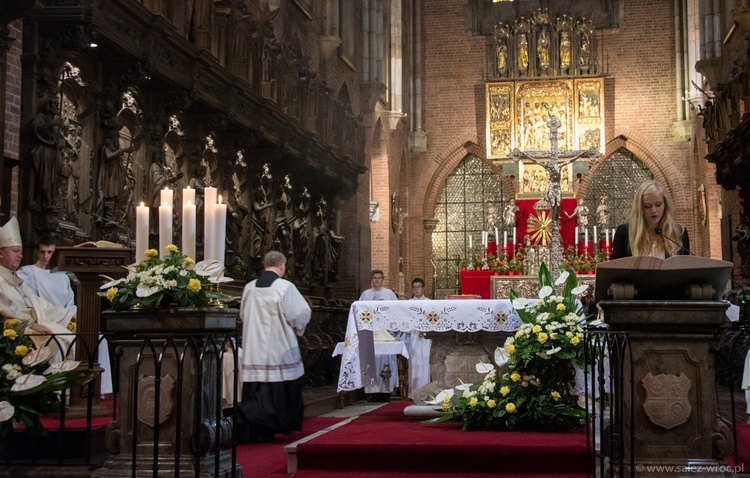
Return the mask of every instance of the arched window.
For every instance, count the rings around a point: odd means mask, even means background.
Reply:
[[[508,200],[503,193],[501,177],[489,163],[475,156],[468,155],[447,178],[438,195],[435,208],[435,217],[439,221],[432,235],[433,253],[437,269],[437,289],[454,289],[458,288],[459,272],[459,262],[473,253],[480,253],[482,232],[487,230],[492,208],[497,212],[496,220],[501,221],[499,216]],[[469,250],[469,237],[472,238],[473,249]]]

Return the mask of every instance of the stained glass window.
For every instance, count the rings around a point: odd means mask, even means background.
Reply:
[[[501,179],[497,171],[487,162],[477,157],[469,155],[463,160],[446,179],[438,195],[435,210],[435,217],[439,221],[432,235],[433,252],[437,270],[437,289],[457,289],[459,282],[459,264],[462,259],[470,257],[469,238],[471,238],[474,253],[480,253],[482,232],[487,231],[493,234],[493,216],[498,225],[501,221],[501,215],[507,201],[503,192]]]

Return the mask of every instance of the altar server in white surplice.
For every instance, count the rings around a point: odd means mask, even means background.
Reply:
[[[38,348],[43,346],[51,334],[67,334],[71,332],[66,328],[71,319],[75,318],[75,311],[64,307],[57,306],[34,294],[23,285],[23,281],[15,275],[21,262],[22,256],[22,242],[17,219],[13,216],[0,230],[0,304],[6,317],[12,317],[26,321],[27,331],[31,336]],[[58,338],[65,349],[70,342],[70,336]]]
[[[63,272],[53,272],[48,269],[50,260],[56,249],[56,241],[49,235],[40,240],[36,253],[37,259],[35,264],[19,268],[16,274],[23,282],[23,286],[35,295],[41,297],[55,305],[65,307],[76,312],[75,298],[69,277]]]
[[[376,378],[376,385],[365,385],[365,392],[369,394],[375,394],[368,397],[368,401],[387,401],[391,390],[398,387],[397,358],[396,355],[375,355]],[[362,292],[359,298],[360,301],[398,300],[397,295],[390,289],[383,286],[384,278],[384,271],[375,269],[371,273],[371,288]],[[384,392],[380,375],[386,361],[391,371],[391,376],[390,381],[387,387],[390,392]],[[374,331],[380,336],[388,337],[393,340],[388,333],[383,333],[386,331]]]
[[[249,283],[244,290],[239,314],[243,324],[243,354],[241,359],[242,401],[239,405],[238,424],[244,428],[249,427],[251,442],[272,442],[274,433],[287,433],[293,430],[301,430],[303,417],[302,379],[304,372],[297,336],[302,336],[311,316],[311,309],[307,301],[292,283],[282,278],[286,271],[286,257],[280,251],[269,251],[264,258],[264,271],[259,278]]]
[[[430,350],[432,340],[425,337],[425,333],[415,330],[410,333],[410,341],[409,378],[409,389],[410,395],[416,390],[430,383]],[[410,300],[431,300],[424,295],[425,285],[424,280],[420,278],[415,278],[412,282],[412,291],[413,295]]]

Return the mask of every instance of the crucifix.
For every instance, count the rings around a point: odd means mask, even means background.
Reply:
[[[558,129],[561,124],[558,118],[552,114],[546,124],[549,130],[550,151],[539,150],[521,151],[517,148],[510,152],[509,156],[516,163],[522,159],[527,159],[544,168],[549,175],[550,180],[548,189],[545,195],[545,199],[550,205],[550,214],[552,226],[551,258],[550,271],[554,280],[559,276],[562,256],[559,218],[560,220],[560,208],[562,196],[561,185],[561,173],[562,169],[582,156],[587,155],[592,163],[599,157],[599,152],[594,148],[587,150],[558,150]],[[548,161],[541,161],[547,157]],[[566,161],[559,162],[560,158]]]

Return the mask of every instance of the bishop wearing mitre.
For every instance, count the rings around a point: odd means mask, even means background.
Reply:
[[[71,334],[66,325],[75,317],[75,311],[67,308],[54,305],[44,299],[33,294],[15,274],[20,265],[22,257],[22,241],[18,221],[14,215],[0,230],[0,306],[5,317],[21,319],[26,322],[27,333],[31,335],[37,347],[43,346],[48,339],[50,334]],[[68,337],[58,337],[59,343],[67,345],[70,341]]]

